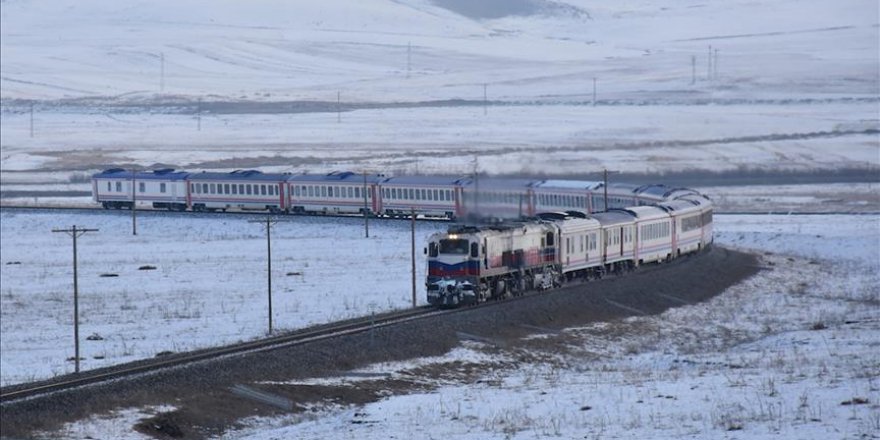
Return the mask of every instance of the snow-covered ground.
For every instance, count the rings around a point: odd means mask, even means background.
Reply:
[[[141,214],[137,220],[137,237],[131,234],[131,217],[122,213],[59,214],[55,212],[0,211],[0,275],[3,281],[0,290],[0,368],[3,385],[73,372],[73,338],[72,245],[70,236],[50,231],[73,226],[100,229],[78,239],[79,298],[82,369],[86,369],[153,356],[162,351],[179,351],[261,337],[267,332],[266,238],[263,226],[247,222],[262,216],[218,216]],[[364,238],[363,220],[290,217],[275,225],[272,231],[273,292],[273,326],[279,331],[411,306],[410,222],[404,221],[375,221],[370,224],[370,238]],[[423,240],[446,223],[417,223],[417,280],[424,280]],[[425,303],[424,282],[417,282],[419,304]],[[156,270],[138,270],[142,266],[154,266]],[[97,334],[102,340],[85,339]]]
[[[440,366],[461,362],[486,366],[478,381],[456,381],[454,374],[435,381],[419,379],[436,387],[433,391],[390,397],[359,407],[326,406],[315,413],[287,417],[250,420],[242,430],[224,434],[224,438],[272,439],[279,438],[475,438],[634,438],[870,438],[880,431],[880,360],[876,357],[880,328],[880,216],[828,216],[738,215],[716,217],[717,243],[761,252],[766,270],[704,303],[672,309],[661,315],[596,324],[528,338],[522,347],[502,349],[468,341],[443,357],[368,366],[346,376],[305,383],[349,384],[382,376],[412,378],[411,371],[432,364]],[[132,408],[67,425],[53,436],[143,438],[129,429],[138,419],[173,408]],[[515,359],[530,358],[533,362],[511,362]]]
[[[318,6],[272,1],[258,3],[161,1],[138,4],[64,1],[47,4],[7,0],[0,13],[2,129],[0,138],[3,185],[24,181],[55,183],[45,172],[55,171],[75,180],[80,173],[120,164],[226,169],[257,167],[267,171],[313,171],[368,167],[387,172],[471,172],[475,156],[483,173],[583,174],[600,170],[667,172],[688,169],[733,170],[752,168],[798,170],[880,167],[880,143],[876,134],[841,134],[877,129],[880,100],[880,33],[877,2],[861,0],[841,4],[826,0],[759,2],[743,0],[692,4],[670,1],[626,1],[602,6],[582,0],[496,2],[531,6],[532,13],[480,19],[454,13],[462,2],[418,0],[324,1]],[[320,112],[290,113],[194,113],[196,101],[274,103],[287,101],[330,102]],[[370,108],[334,114],[338,91],[342,106],[471,99],[477,105],[404,108]],[[597,78],[597,106],[592,106],[593,78]],[[490,108],[482,108],[484,85]]]
[[[511,0],[494,3],[504,12],[487,18],[455,0],[394,0],[298,2],[170,1],[139,2],[5,0],[0,13],[0,190],[37,194],[3,203],[68,204],[69,198],[47,196],[42,191],[85,191],[87,174],[110,165],[163,165],[200,170],[322,171],[366,168],[389,173],[471,173],[476,163],[482,173],[590,174],[605,168],[622,172],[880,169],[880,6],[873,0],[708,1],[630,0],[601,5],[583,0]],[[505,369],[477,384],[446,383],[432,393],[393,397],[361,408],[331,408],[319,418],[260,420],[235,435],[246,438],[512,437],[663,438],[855,437],[880,431],[878,384],[878,218],[874,216],[718,216],[718,242],[775,253],[765,256],[769,270],[707,303],[673,310],[663,315],[569,330],[558,336],[573,352],[546,354],[546,360]],[[75,225],[101,229],[79,239],[82,338],[96,333],[102,340],[83,340],[84,368],[263,335],[266,327],[262,230],[239,216],[140,216],[138,237],[131,237],[126,213],[56,214],[1,211],[0,216],[0,383],[5,385],[71,371],[70,238],[50,229]],[[291,328],[410,304],[408,223],[375,221],[366,240],[356,220],[296,219],[276,226],[273,245],[276,327]],[[703,189],[725,206],[777,211],[820,204],[876,212],[876,184]],[[169,408],[136,408],[74,424],[47,437],[139,438],[129,427],[141,416]],[[197,103],[275,103],[295,100],[326,112],[194,113]],[[469,343],[437,363],[460,359],[486,363],[486,347]],[[471,100],[470,105],[420,106],[432,100]],[[418,224],[418,241],[443,224]],[[337,95],[343,106],[374,106],[335,114]],[[408,364],[372,367],[377,371],[407,371]],[[338,275],[338,267],[355,268],[356,281]],[[404,101],[413,108],[381,107]],[[869,404],[840,404],[865,397]],[[594,77],[598,102],[592,106]]]

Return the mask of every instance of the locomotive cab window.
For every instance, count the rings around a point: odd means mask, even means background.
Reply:
[[[439,245],[439,254],[446,254],[467,255],[468,251],[468,241],[463,239],[441,239]]]
[[[479,255],[479,247],[478,243],[475,242],[470,244],[470,256],[473,258],[477,258]]]
[[[433,242],[432,242],[430,243],[429,244],[428,251],[429,257],[437,257],[438,255],[438,247],[437,243]]]
[[[550,247],[551,246],[555,246],[554,241],[554,235],[552,232],[548,232],[546,235],[546,246]]]

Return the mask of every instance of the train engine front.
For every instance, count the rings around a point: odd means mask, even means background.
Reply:
[[[555,238],[557,230],[553,224],[543,222],[481,227],[455,227],[444,233],[436,233],[431,236],[426,250],[428,263],[426,286],[428,303],[436,306],[449,307],[482,302],[490,298],[501,298],[518,295],[528,290],[547,288],[558,282],[559,274]]]

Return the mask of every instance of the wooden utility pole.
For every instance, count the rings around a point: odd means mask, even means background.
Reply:
[[[137,235],[136,216],[136,191],[137,193],[136,186],[136,174],[137,170],[134,168],[132,168],[132,204],[131,208],[132,216],[132,234],[136,236]]]
[[[604,211],[608,212],[608,174],[618,174],[620,171],[608,171],[607,169],[603,169],[604,191]]]
[[[65,233],[72,237],[73,241],[73,283],[74,305],[74,318],[75,366],[75,372],[80,373],[80,359],[79,336],[78,309],[78,291],[77,246],[77,238],[82,235],[88,232],[97,232],[98,229],[77,228],[74,224],[71,229],[54,229],[51,231],[56,233],[61,232]]]
[[[592,101],[592,105],[595,106],[597,102],[597,78],[593,76],[593,86]]]
[[[412,286],[412,307],[415,308],[417,304],[416,281],[416,263],[415,240],[416,210],[413,206],[411,209],[411,260]]]
[[[364,218],[365,238],[369,238],[369,212],[367,192],[367,172],[363,170],[363,190],[364,208],[363,212]]]
[[[272,305],[272,284],[271,247],[271,227],[278,222],[270,216],[267,216],[265,220],[249,220],[248,223],[264,223],[266,231],[267,255],[267,291],[268,299],[267,297],[268,305],[268,333],[270,336],[273,332],[273,323],[272,316],[273,318]]]

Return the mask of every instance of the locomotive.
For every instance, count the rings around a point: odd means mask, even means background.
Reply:
[[[576,211],[545,214],[529,220],[477,227],[452,227],[446,232],[435,233],[428,239],[426,291],[429,305],[450,307],[521,295],[527,291],[551,289],[576,280],[584,281],[634,269],[643,264],[668,261],[703,250],[712,243],[712,205],[708,197],[689,195],[654,205],[614,209],[590,215]]]

